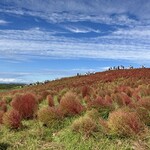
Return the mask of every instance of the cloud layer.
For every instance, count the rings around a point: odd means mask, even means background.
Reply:
[[[94,0],[90,1],[84,0],[54,0],[56,1],[48,0],[30,0],[26,1],[16,0],[0,0],[0,12],[1,16],[0,21],[0,60],[3,62],[16,63],[28,62],[35,59],[39,60],[50,59],[91,59],[119,61],[129,61],[133,63],[142,64],[144,63],[149,65],[150,55],[150,1],[146,0],[133,0],[135,1],[127,0]],[[0,82],[7,81],[14,81],[13,73],[10,73],[10,76],[6,76],[0,75]],[[25,78],[29,81],[31,75],[33,79],[35,76],[28,74],[21,74],[21,76],[15,75],[15,79],[18,78],[18,82]],[[63,71],[65,76],[68,72]],[[42,76],[46,76],[47,72]]]

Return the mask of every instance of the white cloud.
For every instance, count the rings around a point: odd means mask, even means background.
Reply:
[[[0,82],[3,83],[7,83],[5,82],[9,83],[13,82],[17,82],[18,81],[14,78],[0,78]]]
[[[4,20],[0,20],[0,25],[5,25],[9,23],[10,22],[8,22]]]
[[[112,24],[117,24],[132,25],[137,25],[138,21],[132,18],[128,18],[128,13],[136,18],[140,19],[140,22],[144,21],[144,22],[149,20],[150,18],[150,10],[148,6],[150,5],[150,1],[142,0],[138,0],[134,1],[128,0],[112,0],[114,1],[106,0],[94,0],[90,1],[84,0],[60,0],[52,1],[44,0],[46,1],[40,0],[31,0],[25,1],[15,0],[6,0],[2,3],[5,4],[3,5],[10,4],[0,9],[0,12],[4,12],[17,14],[21,15],[28,14],[26,15],[36,16],[51,22],[59,22],[70,21],[74,22],[81,21],[88,21],[105,23]],[[112,14],[116,14],[113,17]]]
[[[116,59],[114,60],[121,59],[134,61],[143,60],[149,60],[150,56],[150,45],[149,40],[145,38],[145,34],[147,35],[147,33],[141,34],[130,36],[126,38],[123,32],[115,33],[107,36],[95,38],[84,38],[78,39],[62,37],[55,36],[51,35],[51,33],[47,32],[32,30],[28,31],[15,31],[8,30],[4,31],[0,31],[0,48],[1,46],[0,53],[1,53],[0,58],[3,58],[11,60],[26,60],[34,58],[66,58],[64,59],[71,58],[84,58],[107,59]]]
[[[76,33],[87,33],[91,32],[100,33],[100,30],[96,30],[88,27],[80,26],[65,26],[63,27],[71,32]]]

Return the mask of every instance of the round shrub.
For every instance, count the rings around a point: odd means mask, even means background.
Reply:
[[[38,117],[39,121],[43,123],[43,125],[48,126],[54,126],[55,124],[56,123],[60,121],[63,117],[63,115],[60,109],[58,108],[60,107],[54,108],[56,107],[44,107],[46,108],[42,108],[42,109],[38,111]]]
[[[37,111],[38,107],[38,103],[34,95],[30,93],[25,93],[27,94],[20,95],[16,95],[13,99],[11,103],[11,106],[16,110],[19,112],[23,119],[30,119],[34,117]]]
[[[87,116],[83,116],[85,117],[80,117],[80,118],[75,120],[72,124],[71,127],[72,131],[74,131],[82,134],[86,136],[88,136],[92,134],[94,132],[98,130],[97,125],[93,119]]]
[[[110,130],[110,133],[115,135],[124,136],[135,136],[136,134],[140,134],[144,129],[145,126],[144,125],[139,118],[137,114],[137,113],[129,111],[130,110],[121,109],[117,109],[119,110],[114,111],[111,113],[110,114],[108,120],[108,126]]]
[[[13,110],[11,110],[7,112],[3,115],[3,124],[7,127],[11,129],[18,129],[21,125],[21,116],[17,110],[11,109]]]
[[[62,110],[64,113],[64,115],[73,115],[81,113],[83,111],[83,107],[75,94],[71,92],[67,92],[62,98],[60,102],[60,106]]]

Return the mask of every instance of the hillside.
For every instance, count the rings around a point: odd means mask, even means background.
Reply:
[[[45,149],[64,150],[110,150],[118,150],[120,149],[125,150],[129,149],[133,150],[137,150],[141,149],[146,150],[150,149],[150,68],[145,68],[141,69],[133,69],[113,70],[94,73],[94,74],[70,77],[35,85],[24,86],[23,88],[1,92],[0,99],[0,149],[24,149],[28,148],[33,150],[37,149],[41,150]]]
[[[32,85],[26,86],[22,89],[19,89],[19,92],[26,92],[30,91],[37,93],[35,94],[39,94],[43,92],[48,90],[48,92],[53,91],[58,92],[65,88],[71,89],[72,88],[79,88],[85,85],[88,86],[93,86],[100,83],[109,83],[119,79],[122,80],[127,79],[135,81],[138,80],[142,80],[145,82],[149,83],[150,81],[150,68],[145,68],[143,69],[132,69],[114,70],[101,72],[97,72],[93,74],[87,75],[76,76],[72,77],[64,78],[58,80],[50,81],[44,84]],[[18,92],[17,90],[13,90],[13,92],[9,91],[10,95],[11,93],[13,94]],[[2,92],[1,94],[3,94]]]

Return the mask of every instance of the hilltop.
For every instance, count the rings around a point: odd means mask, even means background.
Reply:
[[[100,83],[109,83],[114,81],[115,80],[123,79],[122,80],[126,79],[133,80],[144,80],[144,81],[149,83],[150,77],[150,68],[139,68],[135,69],[128,69],[112,70],[108,70],[108,71],[92,73],[87,75],[81,75],[70,77],[63,78],[56,80],[50,81],[44,82],[46,83],[31,84],[23,86],[19,90],[19,92],[26,92],[30,91],[34,92],[38,94],[48,90],[49,92],[52,91],[58,92],[65,88],[72,89],[76,88],[80,88],[84,86],[84,85],[89,86],[93,86]],[[13,94],[18,92],[17,90],[13,90],[12,93],[10,90],[10,94],[13,93]]]

